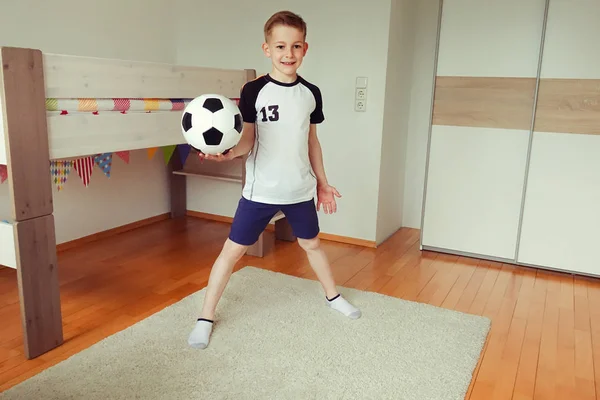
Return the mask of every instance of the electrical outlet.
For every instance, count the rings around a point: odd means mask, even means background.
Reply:
[[[366,99],[367,95],[367,89],[365,88],[357,88],[355,94],[355,99],[359,99],[363,100]]]
[[[355,100],[355,111],[357,111],[361,112],[366,111],[366,101],[364,100],[359,99]]]

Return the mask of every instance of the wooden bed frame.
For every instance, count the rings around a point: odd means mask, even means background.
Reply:
[[[221,69],[50,54],[34,49],[2,47],[0,57],[2,68],[0,72],[0,164],[7,165],[12,222],[0,224],[0,265],[17,269],[25,356],[31,360],[63,343],[62,317],[60,302],[52,186],[49,164],[51,160],[80,157],[110,152],[141,149],[186,143],[180,129],[181,112],[133,113],[106,112],[97,114],[83,113],[67,117],[49,116],[46,110],[46,98],[141,98],[190,99],[205,93],[217,93],[236,99],[244,83],[257,77],[254,70]],[[195,157],[189,156],[184,166],[176,151],[169,163],[172,219],[187,215],[186,200],[186,178],[197,175],[237,181],[242,185],[245,180],[245,156],[239,161],[241,176],[225,176],[200,169]],[[295,240],[284,217],[278,214],[271,222],[275,224],[275,239]],[[268,246],[264,233],[257,243],[248,250],[249,255],[263,256]]]

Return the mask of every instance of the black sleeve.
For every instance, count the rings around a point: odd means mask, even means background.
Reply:
[[[325,118],[323,112],[323,106],[322,97],[319,87],[312,85],[311,90],[315,98],[316,104],[314,111],[310,114],[310,124],[318,124],[323,122]]]
[[[253,85],[253,82],[248,82],[242,87],[240,95],[239,106],[240,111],[244,122],[253,123],[256,121],[256,110],[255,106],[256,100],[258,96],[258,92],[256,89],[256,85]]]

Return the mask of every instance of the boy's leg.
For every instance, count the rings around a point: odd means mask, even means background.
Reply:
[[[242,198],[238,205],[229,236],[225,242],[221,251],[213,265],[206,290],[202,311],[188,340],[190,346],[203,349],[208,346],[214,320],[215,310],[233,271],[234,266],[245,253],[247,248],[254,243],[278,209],[274,207],[251,202]]]
[[[219,255],[213,264],[205,294],[201,315],[196,322],[195,326],[188,338],[188,343],[191,347],[205,349],[208,345],[214,322],[214,315],[216,307],[228,282],[235,264],[243,255],[247,247],[236,243],[232,241],[228,238],[224,244],[222,249]]]
[[[325,293],[329,306],[354,319],[361,317],[361,312],[351,304],[338,292],[328,259],[324,251],[320,246],[318,217],[314,201],[310,201],[291,205],[282,206],[282,210],[286,216],[294,233],[298,240],[299,245],[305,250],[310,264],[321,284]]]
[[[200,318],[210,320],[214,320],[214,316],[218,301],[219,301],[232,273],[234,266],[245,253],[248,246],[246,246],[233,242],[231,239],[227,238],[219,255],[213,264],[205,294],[203,306]]]

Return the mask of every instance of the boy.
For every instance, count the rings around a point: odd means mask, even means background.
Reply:
[[[246,180],[229,235],[211,270],[201,315],[188,339],[189,346],[203,349],[207,347],[212,330],[215,310],[236,263],[257,239],[273,216],[280,210],[285,214],[300,245],[304,250],[325,292],[326,304],[350,318],[360,318],[361,312],[342,297],[338,292],[325,254],[321,248],[318,236],[319,230],[317,212],[322,206],[326,214],[337,212],[335,196],[341,197],[337,190],[328,183],[324,170],[321,149],[316,133],[316,125],[324,120],[320,89],[296,74],[308,49],[306,41],[306,24],[300,16],[286,10],[273,15],[264,26],[265,42],[262,47],[265,55],[271,59],[272,69],[270,73],[245,84],[241,92],[239,107],[244,121],[242,137],[237,145],[225,154],[201,156],[207,160],[226,161],[248,154]],[[313,204],[316,186],[317,207]]]

